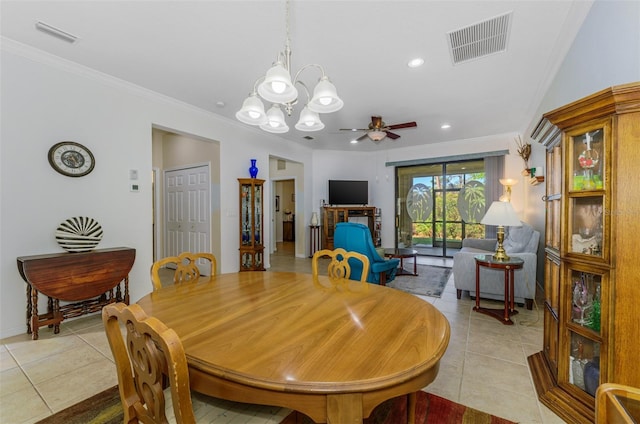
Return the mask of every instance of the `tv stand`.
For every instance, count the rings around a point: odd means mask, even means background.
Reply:
[[[381,244],[380,231],[381,224],[379,220],[380,216],[376,207],[372,206],[366,206],[347,205],[343,206],[323,206],[322,211],[323,233],[322,248],[332,250],[334,249],[333,239],[336,224],[340,222],[349,222],[350,218],[356,218],[354,221],[360,222],[366,220],[366,224],[371,232],[374,243],[378,248]]]

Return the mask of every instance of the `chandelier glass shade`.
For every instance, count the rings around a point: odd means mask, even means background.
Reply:
[[[263,130],[274,133],[285,133],[290,130],[286,123],[283,109],[289,117],[293,112],[293,106],[299,102],[299,93],[296,85],[301,86],[307,96],[306,103],[301,112],[295,128],[301,131],[318,131],[323,129],[324,125],[320,119],[319,113],[331,113],[340,110],[344,104],[338,95],[336,88],[331,82],[321,66],[317,64],[304,65],[296,74],[294,78],[291,77],[291,54],[289,34],[289,0],[286,1],[286,11],[287,37],[284,51],[279,53],[276,61],[270,69],[254,83],[254,89],[244,101],[241,108],[236,114],[237,119],[246,124],[259,126]],[[306,85],[299,78],[301,73],[312,67],[320,70],[321,75],[313,91],[313,96],[310,96]],[[262,99],[273,104],[266,113]]]
[[[285,121],[284,115],[279,105],[275,104],[266,112],[266,122],[259,125],[262,130],[273,133],[286,133],[289,129]]]

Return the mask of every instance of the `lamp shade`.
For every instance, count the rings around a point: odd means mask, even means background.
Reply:
[[[284,115],[279,105],[274,105],[266,112],[266,123],[261,124],[260,128],[268,132],[275,133],[286,133],[289,129],[285,121]]]
[[[309,109],[318,113],[331,113],[340,110],[343,106],[343,101],[338,97],[336,88],[329,80],[327,76],[323,76],[315,87],[313,96],[308,105]]]
[[[301,112],[300,117],[298,122],[295,126],[296,129],[307,132],[316,131],[322,130],[325,126],[321,121],[319,117],[318,113],[311,111],[306,105]]]
[[[508,202],[494,201],[489,208],[480,222],[482,224],[486,225],[509,226],[521,226],[522,224],[512,205]]]
[[[511,178],[501,178],[503,179],[499,179],[500,184],[504,186],[513,186],[517,184],[518,182],[518,180]]]
[[[273,103],[287,103],[295,101],[298,95],[297,90],[293,84],[290,75],[281,62],[278,62],[268,70],[265,76],[265,80],[258,86],[258,92],[262,98]]]
[[[258,125],[266,123],[267,121],[266,115],[262,101],[258,98],[255,92],[245,99],[241,108],[235,115],[238,120],[246,124],[253,125]]]

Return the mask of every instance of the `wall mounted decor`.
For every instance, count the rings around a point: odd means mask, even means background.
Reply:
[[[103,235],[102,226],[95,220],[88,217],[74,217],[68,219],[60,224],[56,231],[56,239],[62,248],[70,252],[84,252],[93,250],[101,240]]]
[[[63,175],[73,177],[79,177],[87,175],[94,169],[95,163],[95,159],[91,151],[86,147],[78,143],[70,141],[64,141],[56,144],[51,147],[48,153],[48,160],[53,169]]]

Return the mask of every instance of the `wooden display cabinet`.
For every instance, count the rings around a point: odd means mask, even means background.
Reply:
[[[345,206],[336,207],[330,206],[326,206],[322,207],[323,231],[322,249],[334,250],[333,237],[336,224],[340,222],[349,222],[349,218],[365,218],[373,239],[375,247],[381,246],[381,222],[376,217],[376,207],[370,206],[351,207]]]
[[[531,136],[547,148],[546,210],[543,350],[527,358],[540,401],[566,421],[572,423],[593,423],[595,418],[595,390],[601,384],[610,382],[640,387],[640,368],[638,364],[640,348],[640,316],[635,305],[640,296],[640,263],[637,259],[637,242],[640,231],[640,192],[634,177],[640,166],[640,82],[609,88],[545,114]]]
[[[239,183],[240,223],[239,230],[239,234],[240,271],[264,271],[264,248],[263,207],[264,195],[263,190],[264,180],[250,178],[248,179],[238,179]]]

